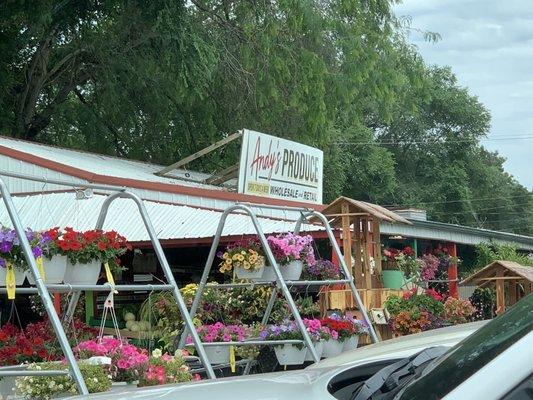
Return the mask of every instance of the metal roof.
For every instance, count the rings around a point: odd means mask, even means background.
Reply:
[[[92,198],[76,201],[74,192],[63,192],[24,196],[15,196],[13,200],[24,225],[34,230],[42,230],[57,226],[63,227],[70,226],[78,230],[94,229],[101,206],[106,196],[95,194]],[[159,239],[184,239],[213,237],[220,219],[221,212],[180,205],[167,204],[150,201],[144,201],[145,205]],[[131,241],[148,241],[149,238],[135,204],[131,199],[117,199],[110,206],[104,229],[113,229],[121,233]],[[255,234],[255,230],[249,217],[241,214],[230,214],[227,219],[222,236],[235,236],[251,234]],[[294,222],[258,217],[264,233],[276,233],[289,231],[294,228]],[[5,207],[0,207],[0,223],[11,227],[10,221]],[[301,231],[318,231],[322,227],[309,225],[303,225]]]
[[[484,242],[493,242],[503,244],[512,244],[523,250],[533,251],[533,237],[504,232],[471,227],[433,221],[424,221],[411,219],[412,225],[403,225],[387,223],[382,221],[380,225],[381,234],[392,235],[400,235],[409,237],[433,240],[453,242],[462,244],[475,245]]]
[[[0,145],[15,150],[26,153],[67,166],[71,166],[97,174],[112,177],[138,180],[148,182],[162,183],[219,190],[224,190],[219,186],[199,183],[211,175],[194,171],[182,170],[176,170],[164,176],[158,176],[154,174],[165,166],[155,164],[83,151],[45,145],[2,136],[0,140]]]
[[[478,284],[484,282],[486,278],[499,276],[498,273],[502,273],[501,277],[522,277],[530,282],[533,282],[533,267],[529,266],[524,266],[518,263],[511,261],[497,260],[471,275],[462,281],[461,284],[472,283]]]

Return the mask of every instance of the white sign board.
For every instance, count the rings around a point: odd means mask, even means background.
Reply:
[[[241,152],[238,185],[238,192],[253,195],[279,199],[322,204],[323,164],[323,152],[318,149],[295,142],[253,131],[244,130]]]

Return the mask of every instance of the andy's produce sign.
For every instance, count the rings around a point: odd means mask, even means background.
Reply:
[[[323,152],[318,149],[291,141],[253,131],[245,130],[244,132],[241,152],[238,189],[239,193],[296,201],[322,204],[322,196]]]

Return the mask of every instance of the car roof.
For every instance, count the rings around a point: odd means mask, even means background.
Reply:
[[[331,367],[350,364],[359,362],[365,359],[373,359],[414,349],[440,345],[453,346],[487,323],[489,320],[485,320],[452,326],[399,337],[392,339],[361,347],[351,351],[342,353],[341,355],[323,360],[308,367],[309,369],[318,368]]]

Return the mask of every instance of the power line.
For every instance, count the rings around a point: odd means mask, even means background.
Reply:
[[[379,141],[379,138],[375,141],[358,142],[356,141],[335,141],[334,143],[342,145],[394,145],[417,144],[434,144],[457,143],[471,142],[482,141],[491,141],[514,140],[528,140],[533,139],[533,135],[531,136],[501,137],[491,138],[481,138],[459,139],[447,139],[432,141],[403,140],[391,141]]]
[[[460,200],[448,200],[444,201],[424,202],[416,202],[412,204],[421,204],[425,205],[430,204],[442,204],[459,203],[463,202],[482,201],[486,200],[505,199],[510,199],[526,197],[533,196],[533,193],[529,193],[527,194],[511,196],[492,197],[476,198]],[[384,207],[408,207],[413,205],[405,204],[392,204],[388,205],[384,205]]]

